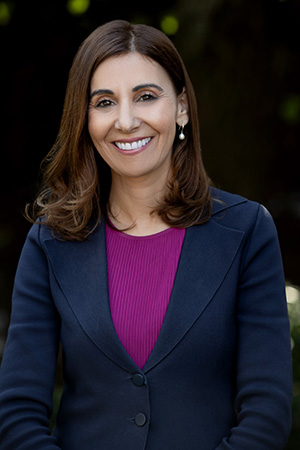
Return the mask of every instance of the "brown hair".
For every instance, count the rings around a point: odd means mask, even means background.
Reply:
[[[99,64],[109,57],[134,51],[151,58],[160,64],[168,73],[178,95],[186,88],[189,112],[189,121],[184,130],[186,138],[181,142],[176,134],[173,147],[172,162],[172,173],[163,202],[155,210],[166,224],[175,227],[186,227],[207,221],[211,213],[211,203],[209,189],[209,181],[204,168],[201,155],[197,108],[194,90],[181,58],[170,39],[157,29],[141,24],[133,25],[123,20],[115,20],[99,27],[87,37],[80,47],[74,59],[69,75],[61,124],[55,144],[42,163],[43,187],[33,203],[26,206],[26,217],[33,222],[39,218],[62,238],[70,240],[84,240],[100,222],[102,214],[106,215],[109,208],[108,203],[111,181],[110,168],[96,152],[88,132],[87,121],[90,82],[95,70]]]

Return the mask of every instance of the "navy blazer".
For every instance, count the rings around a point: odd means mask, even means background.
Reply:
[[[103,223],[85,242],[61,241],[53,238],[48,228],[37,224],[32,227],[22,252],[15,280],[11,323],[0,374],[0,446],[1,450],[168,450],[283,450],[290,430],[292,387],[290,340],[282,264],[276,231],[272,220],[265,208],[241,197],[214,190],[214,213],[207,223],[187,229],[169,306],[157,342],[144,368],[140,370],[127,353],[117,337],[110,314],[106,266],[105,227]],[[64,390],[54,432],[50,435],[48,423],[51,414],[53,389],[59,341],[63,350]]]

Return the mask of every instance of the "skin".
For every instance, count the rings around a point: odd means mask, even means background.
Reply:
[[[91,80],[88,120],[88,127],[91,138],[98,152],[111,168],[112,180],[110,203],[113,215],[112,220],[118,228],[124,228],[136,224],[128,233],[136,235],[148,235],[161,231],[167,227],[158,216],[150,213],[164,192],[170,169],[172,149],[176,131],[176,123],[181,126],[188,122],[188,112],[186,96],[184,90],[178,97],[166,71],[158,63],[136,52],[109,58],[98,66]]]

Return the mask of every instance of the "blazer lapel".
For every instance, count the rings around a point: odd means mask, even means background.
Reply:
[[[54,239],[45,240],[45,244],[55,276],[69,304],[79,323],[93,343],[108,357],[126,370],[137,371],[137,367],[122,345],[115,331],[111,317],[109,303],[107,275],[105,231],[105,224],[103,220],[98,230],[86,241],[81,242],[67,241],[61,241]]]
[[[207,224],[192,227],[187,229],[171,297],[163,325],[157,341],[153,350],[143,369],[146,373],[164,358],[179,342],[206,308],[221,284],[233,261],[243,239],[243,232],[223,227],[211,219]]]
[[[177,344],[183,337],[202,313],[217,291],[230,267],[242,242],[244,233],[221,225],[212,218],[206,224],[192,227],[187,229],[184,241],[170,301],[160,334],[152,352],[144,367],[144,372],[148,371],[161,361]],[[107,275],[105,231],[105,221],[91,236],[88,240],[83,242],[65,241],[59,241],[53,238],[44,241],[55,276],[69,304],[79,323],[89,337],[104,354],[124,369],[131,372],[140,370],[127,353],[116,334],[110,314]],[[225,204],[218,200],[214,206],[214,214],[226,208]],[[240,203],[246,200],[240,198],[233,203]]]

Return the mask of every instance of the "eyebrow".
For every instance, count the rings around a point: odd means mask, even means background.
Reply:
[[[132,92],[136,92],[142,89],[145,89],[154,88],[160,91],[161,92],[163,92],[163,88],[156,84],[152,83],[144,83],[146,84],[142,84],[135,86],[132,90]],[[97,89],[90,94],[90,99],[97,95],[113,95],[114,93],[112,90],[108,89]]]
[[[98,89],[94,91],[90,94],[90,99],[96,95],[102,95],[104,94],[113,95],[113,91],[108,89]]]
[[[141,84],[137,86],[132,89],[133,92],[136,92],[142,89],[153,88],[154,88],[160,91],[161,92],[163,92],[163,88],[156,84],[151,83],[147,83],[145,84]]]

